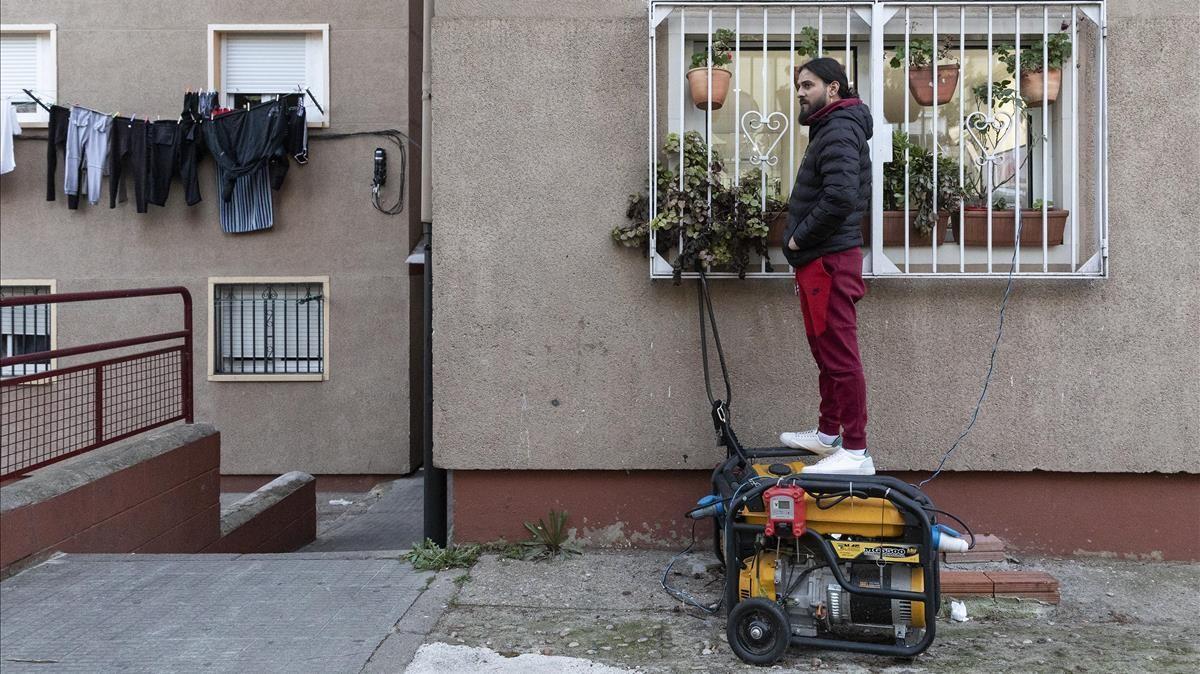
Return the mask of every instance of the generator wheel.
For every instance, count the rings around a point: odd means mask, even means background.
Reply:
[[[778,603],[759,597],[739,601],[731,610],[727,622],[727,637],[732,650],[743,661],[750,664],[762,666],[770,666],[777,662],[784,654],[790,642],[790,625],[786,614]]]

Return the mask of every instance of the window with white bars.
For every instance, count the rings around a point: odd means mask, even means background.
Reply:
[[[0,24],[0,97],[12,100],[21,126],[43,127],[48,123],[49,113],[37,105],[24,90],[28,89],[47,104],[55,101],[57,96],[56,28],[53,24]]]
[[[1088,0],[1055,3],[914,1],[692,3],[654,0],[649,6],[650,119],[648,177],[667,170],[682,187],[681,163],[689,166],[683,142],[663,151],[669,135],[698,134],[703,156],[721,160],[724,181],[741,183],[748,174],[760,180],[755,196],[772,231],[766,254],[752,259],[746,276],[767,278],[791,275],[780,245],[787,218],[785,205],[807,145],[808,128],[798,124],[793,72],[816,56],[832,57],[846,66],[851,85],[871,109],[874,120],[871,212],[863,221],[865,275],[876,277],[953,277],[1015,274],[1034,277],[1091,278],[1108,276],[1105,2]],[[660,241],[650,228],[651,278],[672,278],[672,262],[685,241]],[[727,31],[731,63],[704,67],[719,31]],[[665,206],[666,190],[649,183],[650,222]],[[928,49],[937,66],[920,68],[915,57],[892,58]],[[941,199],[942,190],[921,187],[947,177],[952,177],[944,191],[958,199]],[[735,277],[729,269],[710,266],[710,277]],[[726,99],[715,105],[721,83],[728,79]],[[712,161],[700,159],[699,170],[711,171]],[[702,66],[689,78],[697,54]]]
[[[321,380],[328,378],[328,278],[295,279],[211,279],[210,380],[262,379]]]
[[[220,92],[222,106],[230,108],[240,108],[291,93],[311,92],[312,98],[305,96],[306,116],[309,126],[328,126],[329,116],[328,83],[328,24],[238,25],[209,25],[209,88]],[[314,104],[313,97],[321,104]]]
[[[35,304],[0,308],[0,338],[4,358],[53,350],[54,334],[54,309],[52,304]],[[53,282],[23,281],[4,281],[0,288],[0,297],[8,297],[50,294],[54,292]],[[45,372],[53,366],[52,359],[0,367],[0,376],[7,378]]]

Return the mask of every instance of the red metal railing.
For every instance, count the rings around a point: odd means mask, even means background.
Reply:
[[[52,362],[57,359],[180,340],[180,343],[143,352],[114,356],[102,360],[0,379],[0,479],[21,474],[178,420],[193,423],[192,364],[193,360],[192,299],[185,287],[154,288],[20,296],[0,298],[0,308],[70,303],[179,294],[183,304],[183,326],[180,330],[1,358],[0,367],[10,369],[21,364]]]

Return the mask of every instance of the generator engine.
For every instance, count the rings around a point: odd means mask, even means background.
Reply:
[[[802,545],[794,543],[774,550],[763,550],[745,560],[739,580],[738,596],[741,601],[755,597],[768,598],[780,604],[786,612],[792,636],[814,637],[855,632],[865,636],[893,637],[899,643],[915,643],[922,636],[925,623],[922,602],[855,595],[842,588],[823,559]],[[889,590],[924,591],[924,574],[918,562],[918,551],[915,545],[830,540],[841,561],[839,565],[844,576],[855,586]]]

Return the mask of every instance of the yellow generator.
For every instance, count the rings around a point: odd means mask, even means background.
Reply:
[[[756,450],[736,446],[737,451],[713,471],[713,490],[688,517],[714,517],[715,552],[726,566],[724,603],[728,609],[727,634],[732,651],[746,663],[773,665],[791,645],[908,657],[921,653],[933,642],[939,599],[938,550],[965,550],[968,544],[952,529],[936,522],[939,512],[922,492],[906,482],[884,476],[804,475],[804,463],[755,463],[766,456],[805,453],[779,448]]]
[[[970,547],[956,531],[936,521],[940,515],[962,522],[937,508],[919,488],[892,477],[806,474],[803,462],[782,460],[812,453],[790,448],[744,448],[732,428],[729,402],[733,395],[703,268],[698,266],[701,352],[705,384],[718,443],[726,448],[726,459],[712,471],[712,489],[687,516],[695,520],[713,517],[715,553],[725,566],[725,590],[719,603],[708,607],[667,584],[670,565],[663,576],[663,588],[682,601],[713,614],[723,603],[727,609],[727,637],[733,652],[746,663],[768,666],[778,661],[791,645],[913,658],[932,645],[939,602],[939,551],[963,551]],[[714,397],[709,370],[706,315],[709,319],[724,382],[725,399]]]

